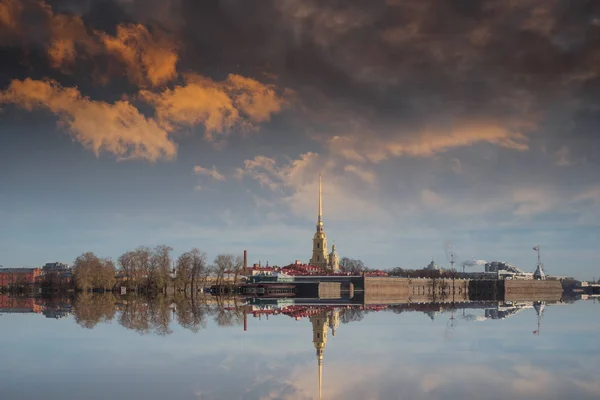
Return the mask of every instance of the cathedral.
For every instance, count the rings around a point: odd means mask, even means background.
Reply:
[[[339,256],[336,250],[336,246],[333,244],[331,253],[328,253],[327,238],[324,230],[322,210],[322,177],[320,173],[319,178],[319,189],[318,212],[318,219],[315,233],[313,239],[313,246],[312,257],[309,262],[309,264],[330,272],[339,272]]]

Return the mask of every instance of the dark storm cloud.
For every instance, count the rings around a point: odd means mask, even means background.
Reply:
[[[166,13],[155,20],[166,21],[182,40],[180,68],[218,77],[234,72],[259,78],[265,74],[276,75],[279,84],[297,90],[305,108],[335,123],[340,122],[339,133],[356,126],[374,132],[395,135],[400,130],[411,132],[422,130],[425,124],[446,125],[475,120],[479,123],[509,124],[514,129],[529,130],[539,124],[549,106],[585,95],[585,88],[597,80],[600,37],[599,21],[600,3],[593,1],[372,1],[201,1],[169,1]],[[138,1],[121,1],[122,5],[137,18],[150,20]],[[149,2],[148,8],[158,7],[157,2]],[[318,130],[322,117],[313,122]]]
[[[100,36],[101,46],[113,39],[118,44],[137,42],[147,35],[146,42],[156,43],[155,32],[163,32],[173,46],[159,46],[172,54],[178,73],[195,73],[221,81],[234,73],[264,81],[275,79],[278,86],[290,88],[298,94],[297,114],[302,114],[304,129],[328,139],[334,135],[373,135],[384,138],[415,137],[426,131],[445,133],[475,126],[527,135],[542,130],[547,111],[562,105],[565,122],[576,113],[584,126],[594,122],[578,109],[581,101],[595,100],[595,88],[598,84],[600,50],[600,5],[597,1],[543,0],[484,0],[480,1],[398,0],[327,1],[307,0],[260,1],[234,0],[147,0],[89,0],[84,2],[49,1],[55,16],[62,12],[82,20],[73,24],[82,37],[72,50],[60,48],[54,52],[69,62],[82,47],[93,48],[99,44],[85,38],[85,34]],[[138,85],[166,84],[178,74],[174,69],[155,69],[164,74],[154,78],[135,70],[141,61],[114,46],[110,56],[125,64],[129,81]],[[125,32],[122,26],[139,27]],[[87,50],[96,55],[99,50]]]

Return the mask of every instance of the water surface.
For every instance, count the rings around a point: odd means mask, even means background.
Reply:
[[[600,365],[600,304],[592,301],[578,301],[572,304],[547,304],[541,311],[530,303],[511,305],[494,303],[462,306],[419,305],[414,312],[409,306],[367,310],[356,307],[242,306],[243,302],[190,301],[186,299],[175,302],[163,299],[159,301],[100,299],[89,297],[73,303],[69,300],[3,309],[0,319],[0,399],[99,399],[103,398],[188,399],[319,399],[319,352],[321,356],[322,399],[533,399],[600,399],[600,382],[597,378]]]

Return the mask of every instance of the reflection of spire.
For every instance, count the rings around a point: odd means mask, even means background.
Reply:
[[[329,319],[325,310],[309,317],[312,324],[313,330],[313,342],[316,352],[318,363],[319,387],[319,399],[321,399],[322,393],[322,367],[324,350],[327,343],[327,334],[329,326]]]
[[[545,306],[545,302],[538,302],[534,303],[534,309],[535,309],[538,316],[537,326],[537,330],[533,331],[533,335],[534,334],[538,336],[540,335],[541,325],[541,320]]]
[[[319,400],[323,399],[322,398],[322,363],[323,361],[322,354],[320,358],[318,358],[318,369],[319,393]]]

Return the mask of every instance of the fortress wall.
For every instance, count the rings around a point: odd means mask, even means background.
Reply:
[[[323,299],[341,299],[341,282],[319,282],[318,287],[318,298]]]
[[[560,300],[562,297],[563,290],[561,282],[556,280],[506,280],[504,283],[505,292],[504,293],[506,301],[525,301]]]
[[[468,280],[463,280],[416,278],[374,277],[364,277],[364,304],[395,303],[425,302],[435,300],[444,301],[464,301],[468,300]]]

